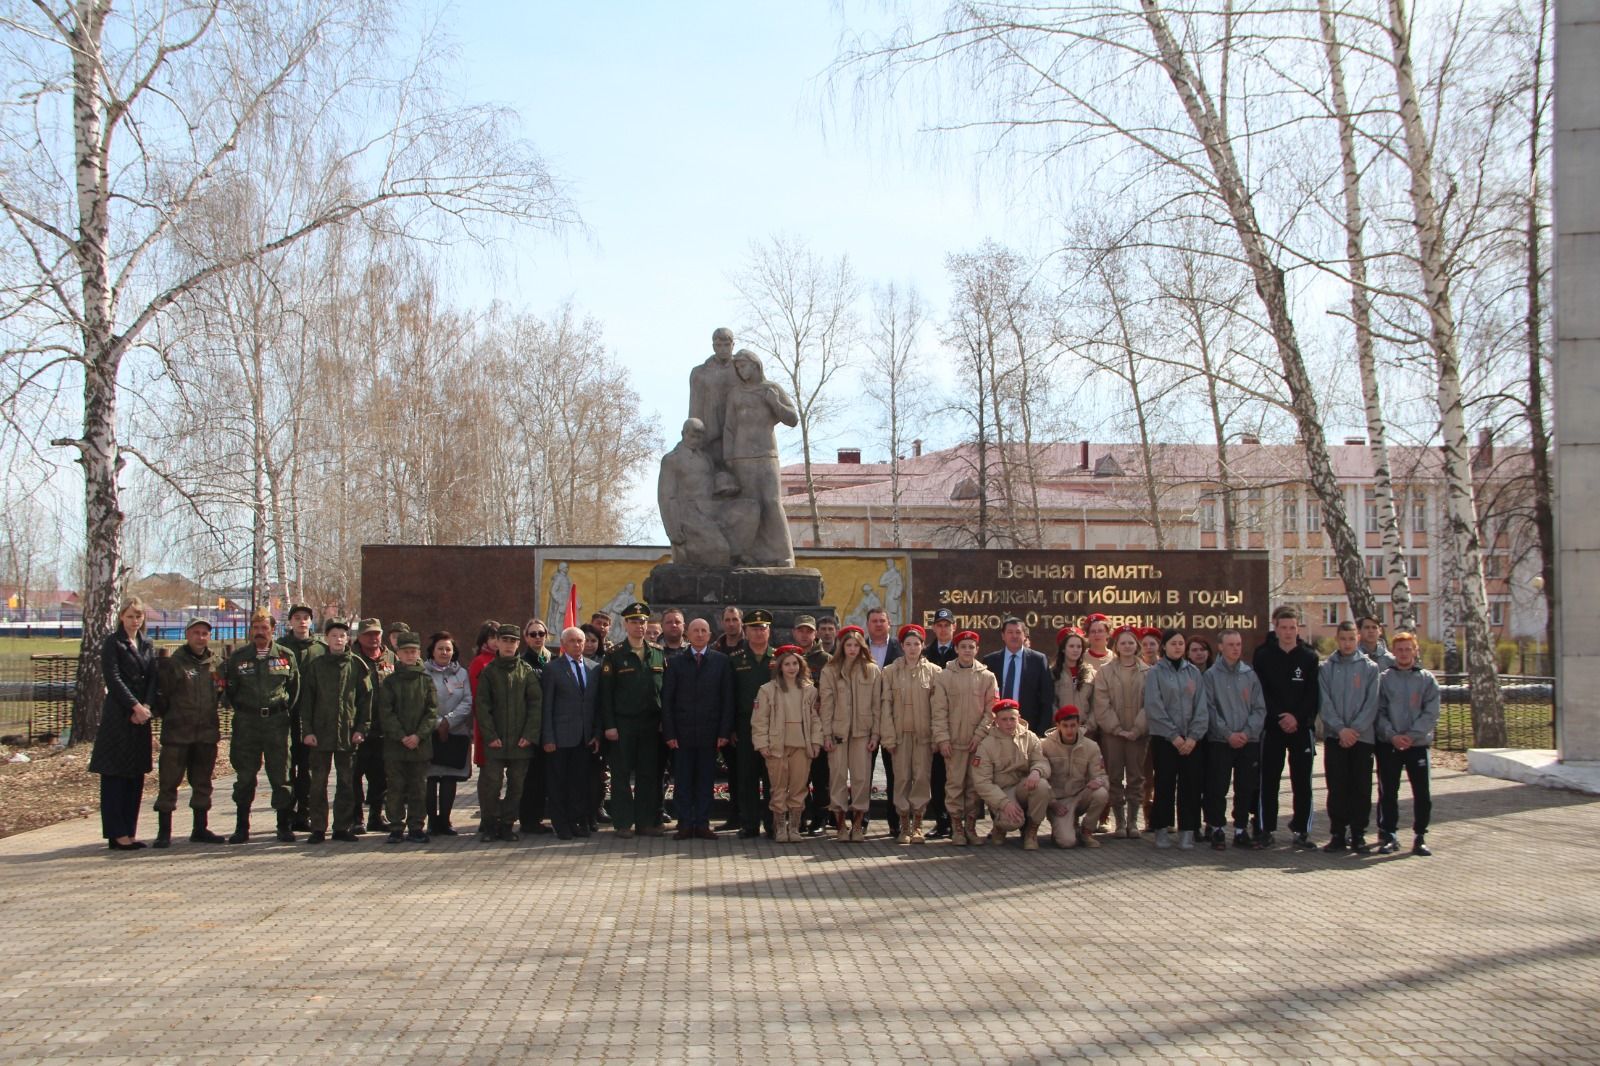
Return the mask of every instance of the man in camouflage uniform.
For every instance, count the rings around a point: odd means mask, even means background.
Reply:
[[[473,705],[485,760],[479,775],[480,841],[486,843],[497,839],[515,843],[519,838],[512,825],[516,822],[530,765],[539,746],[542,717],[542,674],[519,651],[522,635],[518,626],[509,623],[500,625],[497,632],[497,657],[482,668]]]
[[[154,807],[158,815],[158,832],[153,847],[169,848],[177,791],[186,776],[192,791],[190,806],[193,813],[192,843],[224,843],[223,838],[208,829],[208,813],[212,805],[214,771],[219,741],[219,702],[223,677],[221,656],[209,646],[211,623],[197,618],[186,625],[185,644],[158,661],[159,684],[153,712],[162,721],[158,795]]]
[[[623,614],[626,638],[602,655],[598,698],[602,732],[609,745],[611,780],[611,816],[616,834],[623,839],[633,837],[636,829],[641,836],[662,836],[659,753],[661,741],[661,689],[666,657],[661,647],[644,639],[650,613],[647,605],[637,601],[627,606]]]
[[[298,697],[300,676],[294,652],[273,640],[274,620],[263,608],[253,614],[250,626],[250,642],[233,653],[226,665],[226,697],[234,712],[230,760],[236,776],[233,794],[237,812],[236,831],[227,839],[230,844],[243,844],[250,839],[250,812],[260,771],[264,765],[272,793],[271,804],[277,816],[277,840],[294,843],[291,821],[293,795],[290,783],[290,710]]]

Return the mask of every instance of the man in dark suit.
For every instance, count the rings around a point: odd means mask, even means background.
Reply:
[[[1054,687],[1048,660],[1042,653],[1025,647],[1026,627],[1020,618],[1012,616],[1005,619],[1002,629],[1003,648],[984,657],[983,662],[1000,682],[999,698],[1016,700],[1020,707],[1022,716],[1032,731],[1041,736],[1051,727],[1054,711]]]
[[[716,839],[709,824],[717,751],[727,745],[734,730],[734,697],[732,673],[728,656],[709,648],[710,626],[704,619],[694,619],[686,629],[690,650],[667,659],[662,686],[662,734],[674,754],[674,802],[679,825],[674,839]]]
[[[561,655],[547,664],[542,674],[543,716],[541,739],[547,762],[546,775],[549,797],[548,806],[553,828],[560,840],[589,836],[588,822],[592,812],[592,784],[590,778],[590,755],[598,749],[598,675],[594,665],[583,658],[585,634],[574,626],[561,633]]]
[[[953,614],[948,608],[940,608],[934,614],[929,632],[929,640],[923,657],[941,669],[957,658],[954,642],[955,622]],[[935,756],[930,777],[931,798],[924,814],[934,820],[934,828],[927,839],[940,839],[950,836],[950,821],[944,798],[946,775],[945,759]]]

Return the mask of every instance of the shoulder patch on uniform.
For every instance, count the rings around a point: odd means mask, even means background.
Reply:
[[[981,765],[981,757],[975,754],[971,759],[971,765],[975,767]]]

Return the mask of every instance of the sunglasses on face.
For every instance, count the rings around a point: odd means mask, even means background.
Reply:
[[[529,630],[525,635],[530,638],[534,638],[536,637],[541,638],[547,635],[546,631],[541,631]]]

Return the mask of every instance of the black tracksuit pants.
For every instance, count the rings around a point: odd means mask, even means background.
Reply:
[[[1431,791],[1429,747],[1414,747],[1402,752],[1389,743],[1381,743],[1377,746],[1378,790],[1378,827],[1380,832],[1392,836],[1396,834],[1399,820],[1398,807],[1398,790],[1402,770],[1409,781],[1413,799],[1413,831],[1419,837],[1425,835],[1431,822]]]
[[[1348,748],[1342,747],[1337,739],[1329,738],[1324,743],[1324,768],[1327,790],[1327,805],[1331,833],[1337,836],[1347,832],[1354,837],[1364,836],[1371,817],[1374,745],[1361,741]]]
[[[1151,829],[1172,828],[1175,806],[1177,827],[1181,831],[1197,832],[1200,826],[1200,781],[1204,765],[1202,753],[1203,744],[1198,744],[1188,756],[1182,755],[1168,738],[1152,736],[1150,740],[1155,776]]]
[[[1309,728],[1288,736],[1269,724],[1262,743],[1260,791],[1256,819],[1257,833],[1276,831],[1278,824],[1279,789],[1286,760],[1289,768],[1293,809],[1289,830],[1295,834],[1309,833],[1312,813],[1312,777],[1315,755],[1314,739]]]
[[[1248,742],[1236,750],[1228,742],[1207,741],[1206,783],[1204,798],[1207,824],[1214,829],[1226,827],[1228,809],[1226,803],[1231,784],[1233,794],[1232,823],[1235,831],[1246,829],[1252,813],[1256,811],[1261,774],[1260,768],[1261,746],[1259,742]]]

